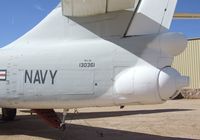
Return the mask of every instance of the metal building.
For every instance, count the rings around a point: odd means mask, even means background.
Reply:
[[[188,89],[200,89],[200,38],[196,38],[198,39],[193,39],[189,41],[188,42],[188,46],[185,51],[178,56],[176,56],[173,63],[173,67],[177,69],[181,74],[186,75],[190,77],[190,86],[185,88]]]

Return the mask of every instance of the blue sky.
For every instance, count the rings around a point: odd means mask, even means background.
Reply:
[[[200,20],[174,20],[173,22],[170,30],[172,31],[179,32],[184,32],[187,37],[189,38],[193,38],[200,37]],[[183,12],[196,13],[200,13],[200,0],[178,0],[178,4],[176,10],[176,12]]]
[[[1,0],[0,3],[0,47],[2,47],[11,42],[15,40],[22,35],[32,28],[39,22],[58,4],[60,0]],[[180,32],[184,32],[188,38],[200,37],[200,20],[174,20],[171,27],[170,31]],[[200,12],[200,0],[179,0],[178,5],[176,11],[179,12]]]

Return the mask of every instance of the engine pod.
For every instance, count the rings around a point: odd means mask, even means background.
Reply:
[[[167,56],[164,54],[166,54],[170,56],[176,56],[180,54],[180,53],[184,51],[187,46],[187,42],[186,38],[183,34],[179,33],[163,33],[165,34],[160,34],[159,36],[159,40],[158,40],[160,44],[161,45],[159,45],[161,49],[162,55],[163,57]]]
[[[159,94],[162,100],[167,100],[177,95],[175,95],[176,90],[178,90],[184,87],[187,87],[189,84],[189,78],[185,76],[181,76],[179,72],[178,72],[174,69],[170,67],[165,67],[167,68],[162,69],[159,74],[158,82]]]

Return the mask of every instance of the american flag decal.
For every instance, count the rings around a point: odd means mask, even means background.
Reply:
[[[0,70],[0,81],[6,81],[7,74],[7,70]]]

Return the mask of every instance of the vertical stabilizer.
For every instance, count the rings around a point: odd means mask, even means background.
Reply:
[[[134,16],[132,21],[131,21],[127,31],[125,35],[126,36],[138,35],[153,34],[159,33],[168,30],[171,24],[176,6],[177,2],[177,0],[141,0],[137,10]]]

